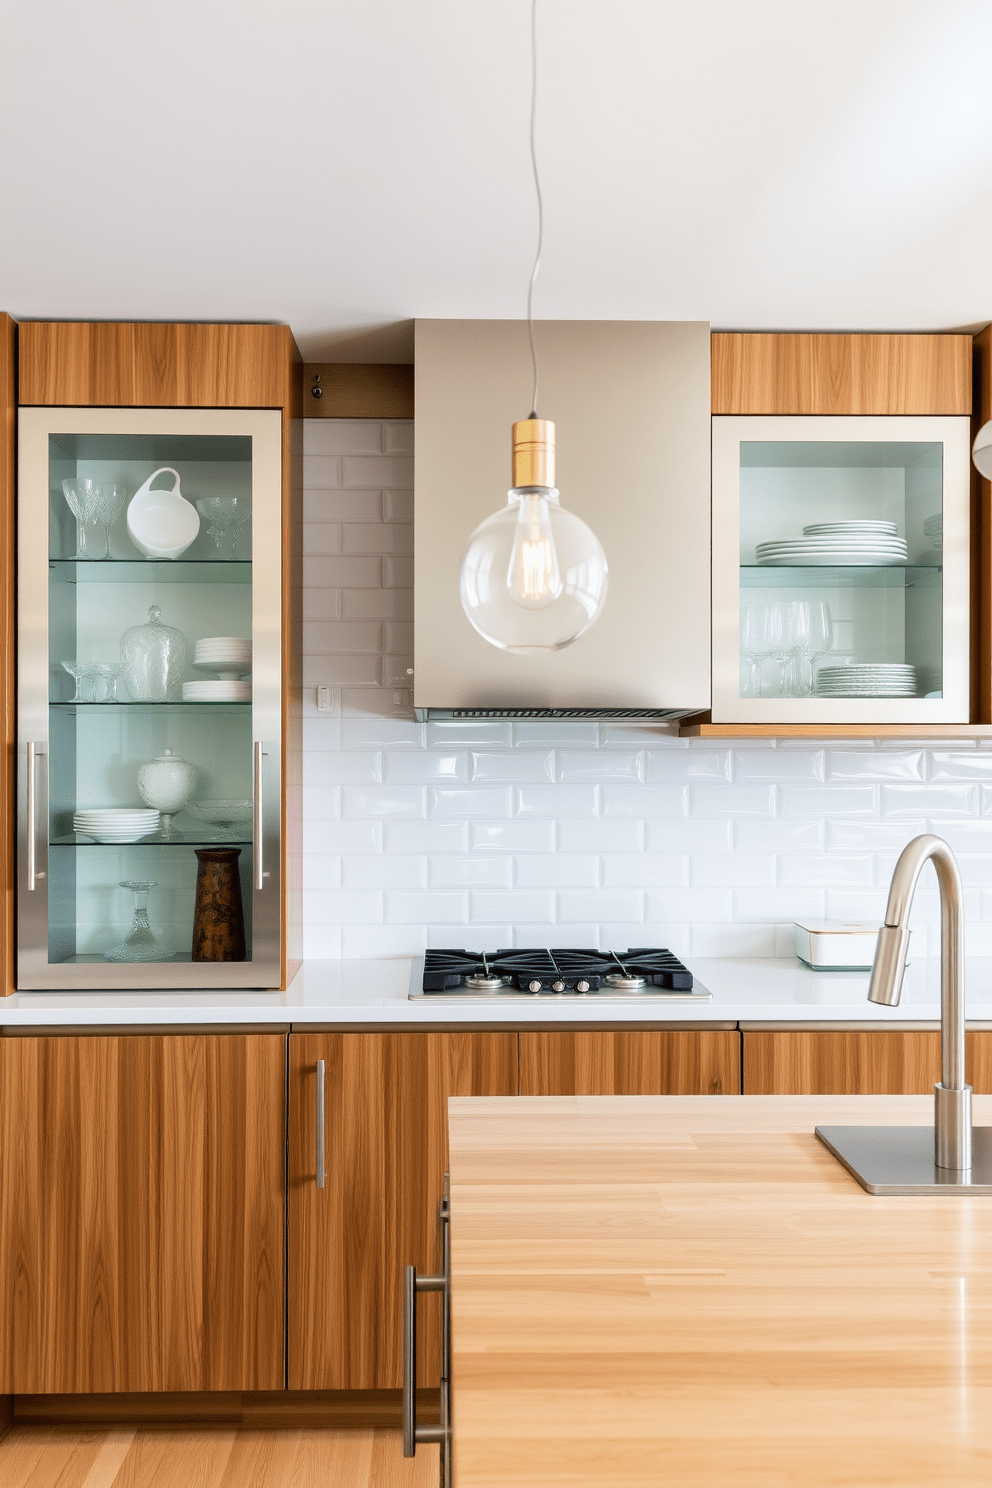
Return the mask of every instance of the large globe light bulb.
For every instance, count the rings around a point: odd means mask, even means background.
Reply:
[[[558,650],[572,643],[594,623],[606,603],[608,570],[606,556],[593,531],[579,518],[561,507],[554,483],[554,424],[547,420],[529,419],[513,425],[513,481],[506,506],[482,523],[470,537],[460,568],[460,599],[469,621],[485,640],[500,649],[518,653]]]

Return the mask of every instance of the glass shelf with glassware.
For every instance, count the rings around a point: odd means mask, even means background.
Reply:
[[[969,512],[968,420],[961,418],[725,416],[713,419],[714,722],[965,722],[968,716],[968,534]]]

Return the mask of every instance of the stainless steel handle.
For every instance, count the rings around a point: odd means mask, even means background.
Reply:
[[[254,746],[253,832],[254,840],[255,875],[255,888],[259,891],[263,890],[265,881],[263,838],[264,825],[263,802],[263,761],[268,752],[263,741],[255,741]]]
[[[316,1066],[316,1184],[319,1189],[324,1189],[325,1183],[325,1060],[318,1060]]]
[[[445,1276],[418,1276],[415,1266],[406,1266],[405,1271],[404,1298],[403,1451],[405,1457],[413,1457],[418,1444],[439,1444],[443,1446],[446,1441],[446,1425],[418,1425],[416,1419],[416,1376],[417,1292],[443,1292],[447,1284]]]
[[[37,782],[37,759],[45,757],[45,744],[29,741],[26,746],[26,778],[27,852],[27,889],[35,892],[37,880],[45,878],[45,873],[37,871],[37,805],[38,801]]]

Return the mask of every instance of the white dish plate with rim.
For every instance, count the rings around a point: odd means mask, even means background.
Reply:
[[[908,558],[904,556],[880,555],[831,555],[821,554],[793,555],[763,555],[758,557],[756,566],[830,567],[873,566],[879,567],[908,565]]]
[[[841,532],[871,532],[894,535],[899,531],[896,523],[879,520],[858,519],[828,523],[817,523],[805,525],[802,532],[806,535]]]

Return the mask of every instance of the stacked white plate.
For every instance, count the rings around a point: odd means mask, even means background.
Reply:
[[[907,562],[908,552],[905,540],[899,537],[895,523],[866,520],[813,524],[804,527],[802,538],[767,541],[756,546],[757,564],[768,566],[888,566]]]
[[[160,829],[160,814],[158,810],[133,808],[95,808],[77,810],[72,820],[75,833],[91,836],[99,843],[134,843]]]
[[[942,553],[942,514],[937,514],[926,519],[923,524],[924,534],[929,538],[931,547],[938,553]]]
[[[907,664],[865,663],[820,668],[816,681],[816,696],[821,697],[889,697],[896,698],[917,696],[917,679],[915,667]]]
[[[233,637],[213,637],[198,640],[195,645],[194,664],[199,667],[215,671],[225,680],[236,680],[251,670],[252,661],[252,644],[250,640]]]
[[[250,681],[219,680],[217,681],[196,681],[182,683],[183,700],[190,702],[242,702],[251,700],[252,690]]]

